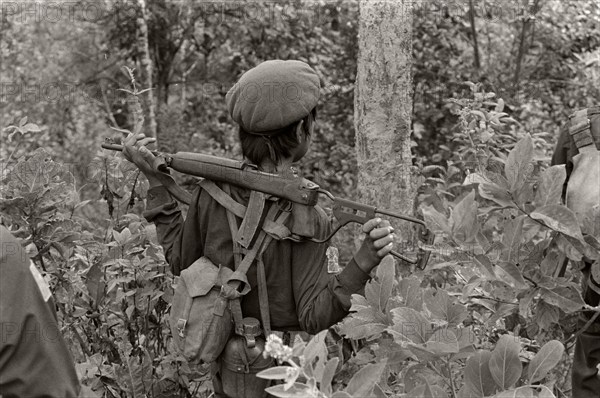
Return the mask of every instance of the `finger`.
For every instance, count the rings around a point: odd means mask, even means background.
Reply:
[[[145,136],[143,133],[139,134],[136,134],[130,133],[126,138],[124,141],[124,145],[128,145],[132,146],[135,145],[138,140],[145,138]]]
[[[379,239],[394,232],[394,228],[390,226],[383,228],[376,228],[370,231],[369,236],[374,240]]]
[[[393,249],[393,245],[394,244],[390,243],[378,251],[377,254],[380,258],[382,258],[389,254],[392,250]]]
[[[395,236],[391,234],[384,237],[373,242],[373,246],[377,249],[380,249],[391,243],[393,245]]]
[[[152,137],[147,137],[139,141],[138,142],[139,145],[145,146],[156,141],[156,139]]]
[[[385,219],[381,219],[383,220],[379,223],[379,227],[390,227],[391,225],[389,221]]]
[[[155,157],[152,153],[147,147],[143,146],[141,147],[139,147],[138,151],[146,161],[147,162],[151,165],[153,165]]]
[[[369,220],[363,225],[362,230],[363,232],[368,233],[379,225],[380,222],[382,221],[381,218],[375,218]]]

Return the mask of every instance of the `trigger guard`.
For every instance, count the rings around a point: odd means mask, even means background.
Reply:
[[[153,169],[159,172],[166,174],[170,174],[167,163],[165,158],[161,156],[157,156],[154,160],[153,165]]]

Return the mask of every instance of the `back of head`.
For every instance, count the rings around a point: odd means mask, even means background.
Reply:
[[[243,74],[239,80],[228,92],[226,98],[229,111],[233,119],[240,127],[240,139],[244,156],[254,163],[260,164],[267,155],[275,163],[289,156],[291,151],[298,143],[296,135],[296,127],[302,120],[305,134],[310,133],[310,126],[314,120],[320,92],[320,80],[316,72],[307,64],[301,61],[270,60],[262,63]]]

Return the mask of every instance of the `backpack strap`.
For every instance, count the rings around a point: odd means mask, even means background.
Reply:
[[[580,152],[594,150],[596,150],[596,147],[593,135],[591,129],[591,123],[588,114],[588,109],[583,109],[574,113],[571,117],[569,129],[569,133],[575,145]]]
[[[271,333],[266,277],[262,255],[274,237],[279,238],[278,234],[268,234],[263,228],[252,243],[252,238],[258,228],[264,207],[265,196],[261,193],[252,195],[247,208],[231,198],[229,184],[223,184],[223,191],[211,181],[204,179],[200,185],[220,204],[227,210],[227,216],[232,238],[235,270],[229,279],[221,288],[221,295],[229,299],[232,316],[234,321],[236,334],[243,335],[243,315],[241,309],[240,298],[251,290],[246,277],[247,272],[253,261],[257,258],[257,274],[260,312],[266,337]],[[289,216],[291,212],[280,209],[279,205],[273,203],[268,212],[264,223],[272,225],[272,229],[277,231],[288,230],[283,224]],[[243,220],[242,225],[239,229],[235,217],[239,214]],[[247,242],[248,247],[244,247],[242,242]],[[238,289],[243,286],[242,291]]]
[[[270,321],[268,299],[264,266],[262,259],[262,255],[272,240],[273,237],[261,231],[250,249],[246,254],[236,270],[222,288],[222,293],[227,297],[231,299],[231,309],[234,319],[236,333],[242,335],[243,331],[241,307],[239,298],[247,293],[250,289],[245,275],[254,260],[258,257],[257,269],[259,290],[259,303],[263,327],[267,336],[270,331]],[[273,219],[279,210],[278,205],[272,205],[267,215],[267,219]],[[289,212],[283,211],[276,217],[275,222],[281,224],[288,218]],[[240,292],[238,288],[244,284],[244,289]]]

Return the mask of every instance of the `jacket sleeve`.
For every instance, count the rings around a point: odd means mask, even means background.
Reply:
[[[165,260],[170,265],[172,272],[178,276],[181,270],[180,259],[181,234],[183,223],[183,218],[177,203],[171,196],[167,189],[163,186],[159,186],[148,189],[147,198],[146,210],[143,214],[146,220],[155,224],[158,241],[164,249]]]
[[[80,386],[72,358],[58,327],[54,303],[48,286],[17,240],[6,228],[0,226],[0,322],[2,329],[0,344],[0,395],[5,398],[20,397],[38,397],[73,398],[79,396]]]
[[[364,287],[370,276],[361,269],[353,259],[349,262],[339,274],[332,274],[328,273],[326,250],[328,246],[327,243],[304,242],[294,245],[292,257],[294,262],[292,270],[292,281],[298,316],[301,329],[309,333],[314,334],[331,326],[340,321],[348,314],[351,304],[350,299],[352,294],[364,294]],[[328,233],[330,226],[328,221],[321,219],[321,230]]]
[[[148,190],[147,204],[144,216],[148,221],[155,223],[158,240],[164,250],[165,259],[170,266],[174,275],[179,275],[182,270],[186,268],[195,260],[203,255],[203,241],[202,225],[199,218],[199,200],[201,189],[199,188],[194,192],[185,221],[177,203],[171,196],[165,186],[158,186]]]

